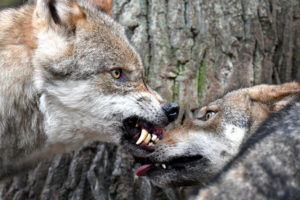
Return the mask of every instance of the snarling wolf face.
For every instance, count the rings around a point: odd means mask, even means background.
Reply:
[[[145,84],[143,66],[139,56],[126,38],[123,28],[107,15],[99,10],[88,1],[62,0],[39,0],[33,14],[33,26],[36,39],[36,49],[33,56],[35,86],[41,91],[40,102],[40,109],[44,115],[44,129],[49,143],[71,143],[76,144],[89,139],[96,139],[125,145],[130,150],[137,155],[151,152],[154,146],[164,133],[164,127],[178,116],[178,104],[165,103],[162,98]]]
[[[229,93],[222,98],[215,101],[201,108],[197,111],[193,120],[178,128],[173,131],[167,133],[150,157],[151,163],[142,166],[136,172],[138,176],[148,176],[154,184],[161,186],[177,185],[186,185],[198,183],[202,183],[209,179],[219,171],[239,150],[241,145],[271,113],[281,109],[297,95],[300,95],[300,85],[294,82],[277,86],[271,85],[261,85],[250,88],[237,90]]]

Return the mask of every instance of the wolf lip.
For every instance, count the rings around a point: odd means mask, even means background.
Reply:
[[[156,171],[166,172],[173,169],[178,170],[186,168],[188,165],[192,165],[197,164],[197,162],[201,161],[205,162],[205,158],[201,155],[197,155],[197,156],[175,158],[167,162],[157,163],[151,163],[145,164],[140,167],[136,170],[136,175],[139,176],[148,176],[149,174],[150,173]],[[141,161],[143,162],[144,161],[140,159],[140,161]]]
[[[134,145],[139,148],[152,152],[155,148],[155,146],[158,142],[158,141],[162,139],[165,132],[165,128],[157,126],[145,120],[141,119],[137,117],[131,117],[126,119],[125,119],[123,123],[125,131],[125,139],[129,141],[132,145]]]

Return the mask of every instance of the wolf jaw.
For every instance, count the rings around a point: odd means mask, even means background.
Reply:
[[[228,140],[219,140],[217,135],[214,133],[210,133],[204,132],[200,135],[198,131],[193,130],[189,132],[191,136],[184,142],[173,145],[167,145],[163,143],[164,139],[159,143],[152,155],[140,163],[147,164],[142,166],[136,171],[136,175],[149,177],[153,183],[161,187],[170,186],[176,186],[193,185],[197,183],[205,181],[222,169],[226,162],[237,153],[238,143]],[[199,142],[204,141],[199,149]],[[167,133],[167,137],[173,134]],[[218,156],[222,154],[222,157]]]
[[[137,116],[133,116],[126,118],[123,122],[123,130],[125,133],[122,142],[123,146],[129,151],[136,156],[147,156],[151,152],[153,152],[157,144],[163,137],[165,133],[165,128],[157,123],[150,122],[146,119],[145,115],[142,117]],[[171,104],[166,104],[163,108],[166,113],[168,113],[168,121],[170,122],[177,118],[179,111],[179,107],[173,103],[169,103]]]
[[[272,113],[280,110],[291,102],[300,95],[300,84],[295,82],[278,85],[260,85],[249,88],[237,90],[229,93],[222,98],[215,101],[197,111],[194,119],[182,126],[170,132],[166,133],[164,139],[160,141],[154,152],[146,159],[136,159],[144,165],[137,169],[136,174],[139,176],[147,176],[155,184],[161,187],[199,184],[203,184],[219,172],[239,151],[241,146]]]
[[[140,117],[134,116],[135,117],[130,117],[124,120],[123,124],[124,124],[123,128],[126,133],[125,135],[124,133],[124,143],[128,142],[127,143],[128,149],[135,152],[135,154],[139,154],[136,151],[140,152],[141,150],[143,154],[143,152],[146,151],[150,152],[154,151],[155,147],[155,146],[158,142],[158,141],[162,139],[165,132],[165,128],[159,126],[155,126],[155,125]],[[136,148],[139,147],[141,148]]]

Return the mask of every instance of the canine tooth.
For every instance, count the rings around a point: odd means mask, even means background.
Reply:
[[[147,144],[150,142],[151,138],[151,134],[148,134],[145,140],[143,141]]]
[[[135,127],[138,127],[140,125],[136,124]]]
[[[159,138],[155,138],[157,139],[153,142],[157,143],[160,139]]]
[[[158,137],[156,136],[158,135],[153,134],[152,137],[152,141],[154,141],[155,142]]]
[[[148,135],[148,131],[144,129],[142,129],[141,134],[137,142],[135,143],[138,145],[142,143]]]
[[[163,169],[166,169],[166,164],[162,163],[164,164],[161,165]]]

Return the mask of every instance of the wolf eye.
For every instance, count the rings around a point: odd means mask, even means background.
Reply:
[[[217,112],[211,110],[207,110],[209,111],[206,111],[206,113],[200,117],[196,119],[198,119],[204,121],[206,121],[213,117]]]
[[[216,112],[212,111],[207,111],[205,115],[205,119],[206,121],[210,119],[210,118],[216,114]]]
[[[122,74],[122,70],[120,69],[115,69],[111,71],[111,74],[113,78],[118,79],[120,78]]]

